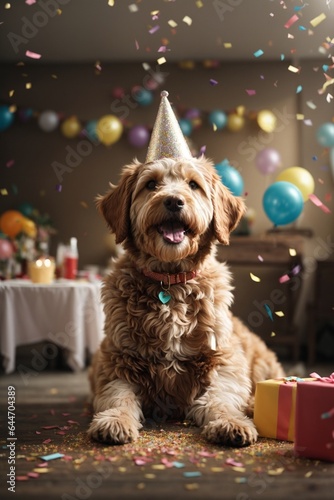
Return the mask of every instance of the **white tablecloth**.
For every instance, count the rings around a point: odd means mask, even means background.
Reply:
[[[55,354],[55,345],[65,349],[69,366],[74,370],[84,369],[85,361],[86,347],[91,354],[97,350],[103,335],[104,316],[100,299],[100,283],[79,282],[67,280],[56,281],[50,285],[40,284],[35,284],[28,280],[9,280],[0,282],[0,351],[4,358],[4,367],[6,374],[15,370],[15,359],[17,346],[46,341],[50,344],[42,353],[48,362]],[[36,369],[43,364],[43,360],[35,358]]]

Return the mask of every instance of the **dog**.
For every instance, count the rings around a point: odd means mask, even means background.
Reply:
[[[136,160],[124,168],[118,186],[112,185],[107,195],[97,197],[97,204],[110,229],[116,236],[116,243],[123,243],[124,251],[103,283],[102,298],[105,314],[105,336],[98,351],[93,358],[89,374],[93,397],[94,416],[88,431],[92,439],[112,444],[122,444],[137,440],[144,418],[165,414],[172,418],[185,418],[201,428],[202,433],[209,442],[236,447],[246,446],[256,442],[258,434],[251,417],[256,383],[263,379],[284,377],[284,371],[275,354],[230,311],[233,298],[230,272],[226,264],[218,262],[215,256],[217,243],[228,245],[230,233],[237,225],[245,210],[243,199],[232,195],[228,188],[224,186],[211,161],[204,157],[185,160],[167,158],[143,164]]]

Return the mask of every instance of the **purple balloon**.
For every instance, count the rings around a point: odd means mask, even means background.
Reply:
[[[128,140],[130,144],[134,147],[139,148],[146,146],[148,142],[150,137],[150,133],[146,127],[141,125],[138,125],[131,128],[128,134]]]
[[[275,149],[269,148],[265,148],[258,153],[256,157],[256,166],[263,175],[267,175],[275,172],[281,163],[281,158],[279,153]]]

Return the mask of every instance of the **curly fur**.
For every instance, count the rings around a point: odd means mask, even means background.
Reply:
[[[118,242],[123,244],[125,251],[114,264],[112,271],[105,280],[102,293],[105,315],[105,337],[89,368],[95,414],[89,429],[91,438],[111,443],[126,443],[136,439],[144,418],[151,417],[162,420],[168,418],[188,418],[203,429],[203,433],[210,442],[243,447],[257,440],[257,432],[251,419],[254,390],[257,381],[284,375],[282,367],[263,341],[247,329],[229,310],[233,299],[230,273],[225,263],[219,263],[215,257],[217,241],[228,245],[230,232],[235,228],[244,212],[244,203],[240,198],[234,197],[222,183],[211,162],[203,157],[187,161],[166,159],[147,164],[136,162],[124,168],[119,185],[112,186],[107,195],[98,197],[98,206]],[[176,273],[197,270],[197,276],[186,283],[172,285],[168,291],[171,297],[170,302],[162,304],[158,297],[162,285],[142,274],[144,269],[161,273]]]

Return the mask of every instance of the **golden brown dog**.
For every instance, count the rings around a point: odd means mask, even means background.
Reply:
[[[125,168],[118,186],[111,186],[109,193],[98,199],[98,205],[118,243],[124,242],[125,253],[115,262],[113,270],[105,280],[102,293],[105,315],[105,337],[90,369],[90,377],[94,398],[94,417],[89,429],[90,436],[101,441],[120,444],[135,440],[146,416],[159,415],[189,419],[202,428],[204,436],[211,442],[243,447],[255,442],[258,435],[252,420],[248,416],[252,410],[252,398],[256,382],[264,379],[284,376],[283,370],[276,357],[256,335],[252,333],[229,312],[232,301],[231,275],[225,263],[218,263],[215,257],[216,240],[225,245],[229,244],[229,234],[236,226],[244,211],[243,200],[233,196],[222,183],[211,162],[203,158],[184,160],[164,159],[146,164],[135,162]]]

